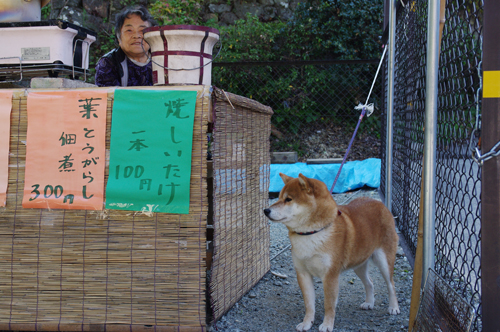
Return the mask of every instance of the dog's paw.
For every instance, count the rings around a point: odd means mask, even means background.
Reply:
[[[333,330],[333,324],[331,325],[323,323],[324,324],[321,324],[319,328],[319,332],[332,332]]]
[[[390,307],[389,306],[388,311],[390,315],[395,315],[400,314],[400,310],[399,307],[395,306],[397,307]]]
[[[296,330],[297,332],[301,332],[308,331],[312,326],[313,322],[312,321],[310,322],[303,322],[299,324],[296,326]]]
[[[371,303],[365,302],[360,305],[360,307],[361,309],[366,310],[370,310],[374,308],[374,304],[373,302]]]

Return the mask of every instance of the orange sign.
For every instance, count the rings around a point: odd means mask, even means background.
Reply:
[[[107,91],[99,90],[89,90],[71,91],[29,92],[27,102],[28,121],[27,138],[26,165],[23,207],[30,208],[73,209],[102,210],[103,204],[105,157],[105,146]]]
[[[5,206],[6,202],[6,196],[8,181],[8,171],[9,155],[10,133],[10,117],[12,106],[12,91],[0,91],[0,206]]]

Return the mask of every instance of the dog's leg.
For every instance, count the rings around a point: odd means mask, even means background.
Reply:
[[[305,272],[301,272],[297,271],[297,277],[300,288],[302,292],[305,305],[305,315],[302,323],[301,323],[296,326],[296,330],[300,332],[307,331],[312,327],[314,321],[315,313],[315,291],[314,286],[313,279],[311,275]]]
[[[389,306],[388,310],[391,315],[395,315],[400,313],[400,311],[396,294],[395,289],[393,278],[394,264],[394,259],[389,259],[385,252],[381,249],[376,249],[372,256],[375,264],[376,264],[380,271],[386,283],[388,291],[389,302]]]
[[[373,309],[374,305],[374,289],[373,284],[370,278],[368,273],[368,269],[369,265],[367,260],[361,265],[355,268],[354,271],[361,280],[364,286],[365,290],[365,302],[361,304],[360,308],[364,310],[368,310]]]
[[[333,330],[339,291],[339,279],[340,271],[331,271],[323,277],[324,299],[324,304],[325,314],[323,322],[320,326],[319,329],[320,332],[332,332]]]

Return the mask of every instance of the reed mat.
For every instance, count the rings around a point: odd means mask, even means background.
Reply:
[[[21,206],[24,182],[27,122],[26,101],[29,90],[15,90],[12,104],[9,178],[6,207],[0,209],[0,330],[93,331],[116,331],[126,329],[132,331],[201,331],[206,329],[206,223],[208,210],[206,157],[207,153],[207,126],[211,110],[211,92],[208,86],[154,87],[154,89],[198,90],[193,136],[190,211],[187,215],[110,210],[100,211],[25,209]],[[114,88],[108,88],[107,137],[106,147],[108,151]]]
[[[213,264],[209,281],[213,319],[218,319],[228,310],[270,270],[269,246],[270,240],[269,223],[263,212],[264,208],[268,207],[268,195],[270,172],[269,138],[271,131],[270,119],[273,113],[272,109],[255,101],[215,88],[214,92],[213,141],[211,148],[213,159],[213,197],[214,249]]]

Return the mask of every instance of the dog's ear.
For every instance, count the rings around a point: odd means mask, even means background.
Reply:
[[[285,184],[287,184],[290,180],[294,179],[293,178],[286,175],[280,172],[279,174],[282,179],[284,183]]]
[[[299,183],[302,189],[303,190],[304,190],[308,193],[309,193],[313,190],[312,189],[307,178],[302,174],[300,172],[298,179],[299,179]]]

